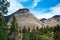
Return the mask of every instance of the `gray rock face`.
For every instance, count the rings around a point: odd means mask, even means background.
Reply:
[[[15,15],[18,25],[18,26],[23,28],[25,25],[26,28],[30,27],[31,28],[38,27],[42,27],[42,22],[39,21],[28,9],[22,9],[18,10],[17,13],[16,11],[14,15]],[[10,22],[12,19],[11,17],[11,19],[8,24],[10,24]]]
[[[60,15],[55,15],[57,16],[53,16],[53,17],[46,20],[45,19],[43,23],[45,27],[46,26],[48,25],[49,27],[53,27],[57,25],[60,25]]]

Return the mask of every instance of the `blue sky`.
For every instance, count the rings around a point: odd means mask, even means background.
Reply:
[[[10,7],[7,9],[9,10],[8,15],[9,15],[18,10],[19,9],[24,8],[28,8],[31,12],[32,13],[39,19],[43,18],[47,18],[47,19],[55,15],[60,15],[60,0],[8,0],[10,3]]]

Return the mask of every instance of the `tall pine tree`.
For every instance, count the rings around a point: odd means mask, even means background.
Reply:
[[[8,36],[7,38],[8,34],[8,28],[7,23],[4,18],[1,12],[0,15],[0,40],[7,40]]]
[[[9,6],[9,2],[6,0],[0,0],[0,40],[7,40],[8,38],[8,28],[7,23],[4,18],[3,14],[7,14],[8,10],[7,9]]]
[[[10,40],[16,40],[18,36],[18,24],[17,24],[15,16],[13,16],[13,18],[11,22],[10,31],[9,35],[10,35],[9,39],[10,37]]]

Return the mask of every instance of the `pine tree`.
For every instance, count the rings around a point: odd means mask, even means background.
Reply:
[[[54,26],[54,40],[60,40],[60,26],[58,24],[55,28]]]
[[[37,31],[39,31],[39,27],[37,25],[36,30]]]
[[[7,23],[4,18],[1,12],[0,15],[0,40],[7,40],[8,36],[7,38],[8,34],[8,28]]]
[[[29,26],[27,31],[30,32],[30,29]]]
[[[13,18],[11,22],[10,30],[9,35],[10,35],[10,39],[12,40],[16,40],[18,35],[18,24],[17,24],[15,16],[13,16]],[[11,37],[12,36],[14,37]],[[15,39],[15,37],[16,37],[16,38]],[[11,38],[12,38],[13,39],[11,39]]]
[[[8,38],[8,28],[7,23],[4,18],[3,14],[7,14],[8,10],[7,9],[9,6],[9,2],[6,0],[0,0],[0,40],[7,40]]]
[[[27,32],[27,28],[26,30],[25,25],[23,29],[22,27],[22,32],[23,34]]]

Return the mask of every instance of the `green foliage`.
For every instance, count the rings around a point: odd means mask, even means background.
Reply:
[[[60,31],[60,26],[58,25],[54,27],[54,32],[59,31]]]
[[[56,40],[60,40],[60,32],[56,32],[54,36],[54,39]]]
[[[13,16],[13,18],[11,22],[10,31],[9,29],[10,33],[9,31],[9,36],[15,35],[14,36],[13,38],[15,39],[15,37],[18,37],[18,24],[17,24],[15,16]],[[10,39],[11,39],[11,38],[10,37]]]
[[[25,33],[27,33],[27,28],[26,30],[25,25],[23,29],[22,27],[22,31],[23,35]]]
[[[54,40],[60,40],[60,26],[58,24],[55,28],[54,26]]]
[[[30,28],[28,26],[27,32],[30,32]]]
[[[36,29],[33,29],[32,32],[25,33],[21,36],[23,36],[22,39],[23,40],[40,40],[41,39],[39,33],[34,30]]]
[[[0,40],[7,40],[8,38],[8,29],[7,22],[5,20],[3,15],[1,14],[7,14],[8,11],[7,8],[9,4],[10,3],[6,0],[0,0]]]
[[[7,40],[8,36],[7,38],[8,34],[8,28],[7,23],[3,17],[1,12],[0,14],[0,40]]]
[[[56,27],[52,27],[46,26],[48,27],[40,28],[41,29],[37,28],[35,29],[34,27],[31,32],[25,32],[22,36],[22,40],[60,40],[60,26],[58,24]],[[56,30],[55,32],[53,31]],[[54,30],[54,28],[55,28],[55,29]]]
[[[13,18],[11,22],[10,31],[12,33],[17,33],[18,31],[18,24],[17,24],[15,16],[13,16]]]
[[[7,14],[8,10],[7,9],[9,6],[10,5],[8,1],[6,0],[0,0],[0,11],[4,13],[5,14]]]

